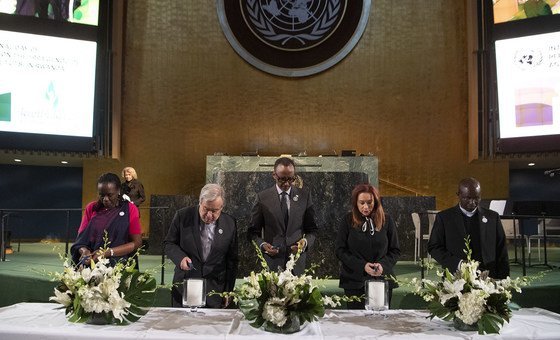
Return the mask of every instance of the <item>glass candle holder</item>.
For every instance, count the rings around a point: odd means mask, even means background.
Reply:
[[[183,307],[187,307],[191,309],[192,312],[196,312],[198,307],[204,307],[206,304],[206,283],[205,279],[185,279],[183,282],[183,302],[182,300]]]

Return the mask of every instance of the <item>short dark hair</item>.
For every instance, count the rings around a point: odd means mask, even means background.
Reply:
[[[481,186],[479,181],[476,178],[472,177],[467,177],[469,178],[464,178],[459,182],[457,194],[458,195],[460,194],[461,190],[462,187],[467,188],[471,187],[469,186],[479,187]]]
[[[295,163],[291,158],[287,157],[279,157],[275,162],[274,167],[274,169],[275,171],[278,166],[278,165],[289,166],[293,166],[295,170]]]
[[[110,184],[110,183],[114,184],[116,189],[120,191],[121,187],[121,184],[119,176],[113,173],[104,173],[98,178],[97,182],[98,186],[100,184]],[[94,204],[93,210],[97,212],[101,210],[103,207],[103,203],[101,198],[99,198],[95,205]],[[119,194],[118,199],[118,206],[122,205],[124,201],[122,194]]]
[[[117,189],[120,189],[121,185],[120,179],[119,176],[113,173],[103,173],[98,179],[97,184],[108,183],[113,183]]]

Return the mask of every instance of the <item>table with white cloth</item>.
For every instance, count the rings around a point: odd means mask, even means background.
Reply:
[[[366,315],[365,311],[347,310],[328,310],[323,318],[315,322],[305,324],[300,332],[289,335],[268,333],[250,326],[239,310],[221,310],[201,309],[195,314],[186,309],[172,308],[153,308],[137,322],[125,326],[111,325],[95,325],[68,322],[60,305],[49,303],[20,303],[0,308],[0,339],[175,339],[249,339],[297,337],[307,339],[475,339],[560,339],[560,315],[543,309],[531,308],[514,311],[510,323],[505,325],[499,335],[479,335],[475,332],[466,332],[456,331],[449,322],[436,319],[429,321],[427,311],[411,310],[390,310],[377,315]]]

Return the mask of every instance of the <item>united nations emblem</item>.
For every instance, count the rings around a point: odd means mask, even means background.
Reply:
[[[353,48],[359,40],[367,24],[370,7],[370,0],[217,0],[217,7],[220,24],[225,35],[229,42],[239,55],[252,65],[266,72],[277,75],[294,77],[305,76],[320,72],[332,66],[344,58]]]

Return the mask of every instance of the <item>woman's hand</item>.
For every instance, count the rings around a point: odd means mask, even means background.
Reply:
[[[367,262],[364,268],[364,269],[368,275],[378,277],[376,276],[381,276],[383,272],[383,268],[381,264],[379,263],[373,263]]]
[[[89,266],[91,259],[91,252],[88,248],[84,247],[83,247],[79,249],[80,254],[80,258],[79,261],[85,265]]]
[[[101,248],[97,250],[91,255],[91,259],[95,262],[97,262],[98,258],[102,255],[104,255],[105,258],[109,258],[111,256],[108,254],[106,254]]]

